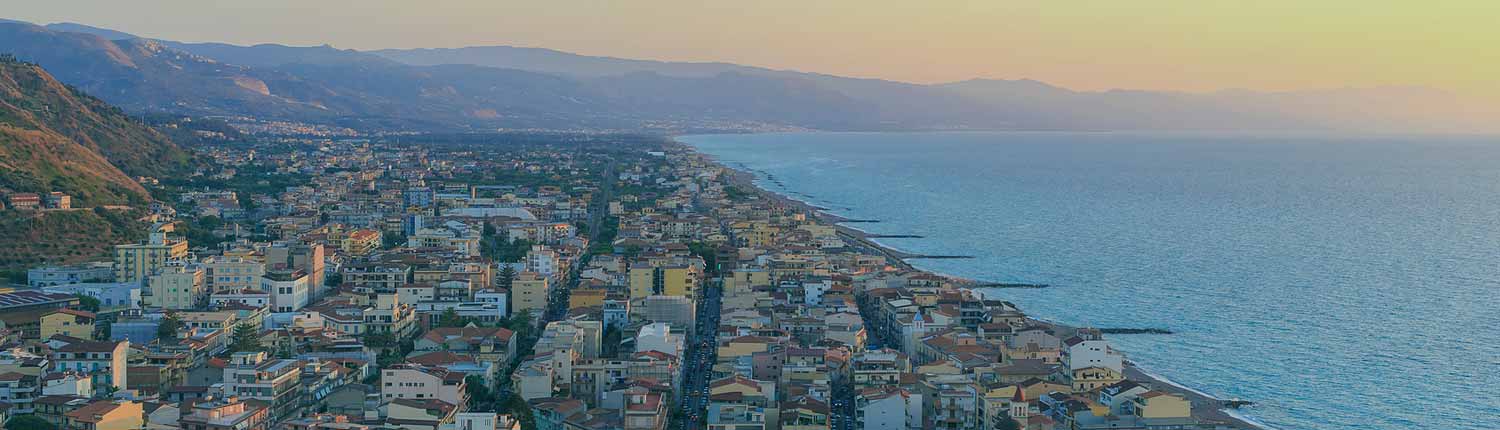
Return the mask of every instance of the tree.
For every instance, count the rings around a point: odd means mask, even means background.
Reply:
[[[396,340],[394,335],[388,332],[368,333],[364,338],[364,345],[374,348],[384,348],[394,346],[396,345]]]
[[[248,323],[241,323],[236,325],[232,334],[231,346],[231,350],[235,352],[243,352],[258,351],[262,349],[260,342],[260,336],[257,330]]]
[[[454,309],[450,308],[445,310],[438,316],[437,320],[434,324],[435,327],[461,327],[465,325],[464,318],[460,317]]]
[[[382,244],[381,249],[388,250],[397,248],[405,245],[406,241],[405,235],[400,234],[382,235]]]
[[[530,337],[532,330],[532,320],[530,312],[517,312],[504,322],[504,327],[514,332],[514,335],[524,339]]]
[[[1020,424],[1010,416],[1008,411],[1003,411],[996,425],[996,430],[1020,430]]]
[[[91,312],[98,312],[100,309],[100,300],[93,297],[81,294],[77,294],[76,296],[79,300],[79,308]]]
[[[502,267],[502,268],[497,276],[497,286],[509,291],[511,289],[517,274],[515,270],[511,265],[508,264]]]
[[[178,337],[178,332],[182,329],[183,324],[179,318],[174,314],[168,313],[160,322],[157,329],[157,338],[165,342],[168,341],[175,341]]]
[[[46,420],[36,415],[18,415],[7,421],[3,427],[7,430],[56,430],[55,426]]]
[[[466,390],[470,398],[470,404],[480,408],[485,408],[490,406],[494,401],[494,395],[492,390],[486,383],[483,377],[475,375],[470,375],[465,378]]]
[[[515,394],[511,394],[504,403],[504,412],[512,415],[519,423],[523,429],[536,429],[536,424],[530,406],[523,398]]]

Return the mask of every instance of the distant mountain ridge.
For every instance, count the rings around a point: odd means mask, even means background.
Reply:
[[[323,46],[297,47],[269,44],[246,46],[217,43],[189,43],[127,38],[127,33],[76,24],[52,25],[0,24],[0,50],[43,65],[63,80],[132,111],[241,116],[330,124],[366,129],[441,130],[480,130],[502,128],[607,129],[661,130],[666,132],[765,129],[879,130],[1016,129],[1041,130],[1284,130],[1463,131],[1500,129],[1499,113],[1457,95],[1431,91],[1385,88],[1280,93],[1231,91],[1203,94],[1144,91],[1079,92],[1031,80],[976,80],[929,85],[778,70],[724,63],[686,63],[587,56],[546,49],[493,46],[459,48],[356,51]]]

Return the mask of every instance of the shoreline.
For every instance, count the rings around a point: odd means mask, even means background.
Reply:
[[[672,142],[704,157],[713,164],[725,169],[727,182],[745,191],[790,207],[819,221],[832,225],[849,246],[884,256],[895,266],[907,270],[929,273],[949,279],[958,284],[957,288],[970,291],[982,296],[984,292],[971,287],[984,282],[918,268],[904,259],[920,256],[883,245],[870,238],[871,233],[840,224],[850,219],[830,213],[826,209],[790,196],[765,189],[755,184],[756,172],[731,166],[692,146],[672,138]],[[1239,413],[1239,408],[1226,406],[1233,402],[1245,402],[1239,399],[1221,399],[1155,374],[1126,359],[1125,370],[1126,378],[1154,390],[1178,394],[1190,401],[1191,415],[1207,423],[1216,423],[1248,430],[1277,430],[1272,427]],[[1027,315],[1027,319],[1038,324],[1054,327],[1060,331],[1076,331],[1075,327]]]

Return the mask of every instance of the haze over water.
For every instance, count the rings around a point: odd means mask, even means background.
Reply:
[[[1164,327],[1177,335],[1114,335],[1109,338],[1145,369],[1221,398],[1241,398],[1259,403],[1241,413],[1279,429],[1491,429],[1500,417],[1500,233],[1500,138],[1430,136],[1408,137],[1295,134],[994,133],[800,133],[784,134],[690,136],[679,138],[731,166],[756,171],[760,185],[852,218],[880,219],[881,223],[852,225],[874,233],[923,235],[923,239],[882,239],[883,244],[915,253],[974,255],[973,260],[914,260],[923,269],[980,280],[1048,283],[1052,289],[988,291],[1015,303],[1034,316],[1074,324],[1108,327]]]

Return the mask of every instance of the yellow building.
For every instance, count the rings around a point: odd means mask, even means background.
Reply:
[[[143,404],[132,401],[120,401],[98,400],[66,413],[67,429],[74,430],[132,430],[143,428],[144,420]]]
[[[188,244],[186,240],[171,240],[166,238],[166,231],[153,231],[147,243],[120,245],[115,246],[114,265],[116,282],[139,282],[150,275],[157,269],[163,266],[168,261],[179,260],[188,256]]]
[[[631,299],[642,299],[654,294],[655,286],[655,267],[644,264],[637,264],[631,266],[628,271],[628,283]]]
[[[1148,391],[1132,399],[1132,408],[1135,415],[1142,418],[1181,418],[1190,416],[1190,402],[1180,395],[1156,391]]]
[[[94,332],[96,315],[90,312],[71,309],[60,309],[41,316],[41,339],[48,339],[56,335],[68,336],[83,339],[91,339]]]
[[[714,381],[710,384],[710,396],[715,397],[727,394],[738,394],[743,398],[751,398],[761,396],[769,396],[773,390],[769,387],[763,386],[769,382],[756,381],[737,375]]]
[[[723,345],[718,347],[717,354],[720,362],[731,361],[739,357],[749,356],[755,353],[768,351],[771,344],[776,343],[774,339],[763,337],[745,336],[730,340]]]
[[[596,307],[602,308],[605,300],[608,295],[608,290],[603,288],[582,288],[571,291],[569,295],[569,309]]]
[[[1124,376],[1121,372],[1105,367],[1088,367],[1074,370],[1070,373],[1063,369],[1064,374],[1069,376],[1068,381],[1075,393],[1082,393],[1109,386],[1124,380]]]
[[[214,293],[228,291],[237,291],[245,289],[254,289],[260,287],[260,278],[265,272],[265,263],[255,258],[248,258],[244,256],[229,256],[212,256],[201,259],[200,263],[206,270],[205,279],[209,292]]]
[[[692,265],[683,265],[681,266],[670,266],[661,268],[662,286],[664,295],[695,297],[698,285],[702,277],[702,272],[699,267]]]
[[[755,287],[767,287],[771,285],[771,277],[768,271],[757,269],[741,269],[732,271],[729,275],[724,278],[724,290],[727,295],[749,294]]]
[[[632,299],[639,299],[653,295],[679,296],[692,298],[696,296],[696,292],[703,275],[702,270],[699,266],[690,264],[656,267],[645,265],[634,265],[629,269],[628,276],[629,286]]]
[[[548,298],[550,291],[548,279],[535,272],[519,272],[512,282],[511,290],[512,302],[511,309],[513,314],[530,311],[538,314],[544,311],[548,302]]]
[[[365,255],[379,248],[382,243],[382,236],[379,231],[363,229],[349,232],[344,238],[340,244],[340,248],[344,253],[352,255]]]

